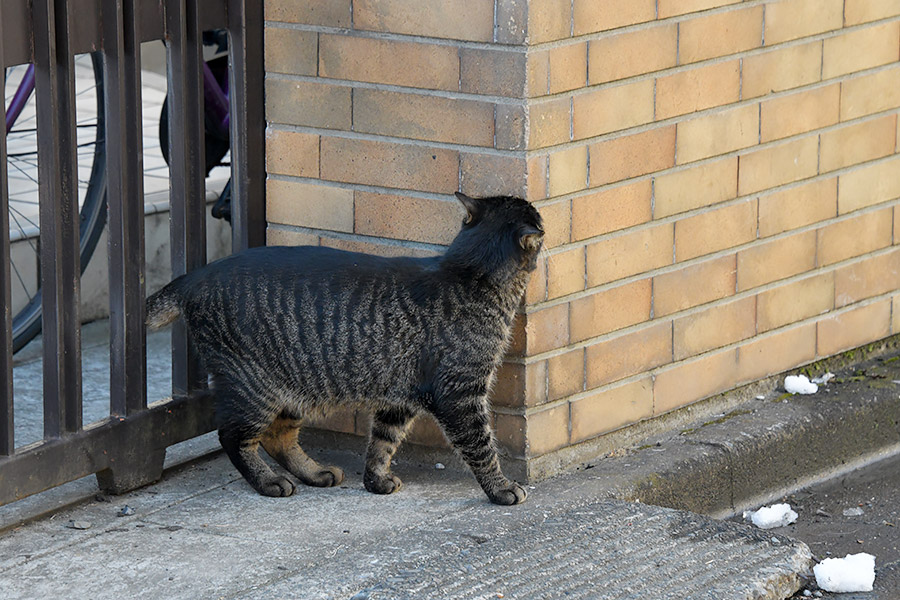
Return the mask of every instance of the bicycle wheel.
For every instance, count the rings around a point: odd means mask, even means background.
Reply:
[[[27,103],[7,134],[9,192],[10,260],[12,273],[13,327],[13,348],[18,351],[41,331],[40,260],[40,232],[38,198],[36,113],[33,92]],[[77,144],[77,179],[80,220],[79,235],[81,270],[85,269],[101,235],[106,221],[105,118],[103,100],[103,80],[102,59],[99,52],[75,56],[75,77]],[[7,83],[4,91],[5,105],[9,104],[22,82],[27,66],[7,68]]]

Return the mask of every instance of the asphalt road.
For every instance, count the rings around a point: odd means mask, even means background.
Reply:
[[[800,516],[795,524],[771,530],[804,541],[818,560],[865,552],[876,556],[876,577],[873,591],[868,593],[822,594],[823,598],[838,600],[900,600],[900,454],[844,475],[809,487],[784,498]],[[861,509],[863,514],[856,516],[844,516],[844,510]],[[808,589],[817,590],[813,580]],[[794,598],[805,598],[801,593]]]

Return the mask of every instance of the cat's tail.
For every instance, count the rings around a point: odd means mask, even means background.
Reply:
[[[179,285],[181,277],[168,284],[160,290],[149,297],[146,303],[146,324],[148,329],[158,329],[167,325],[174,321],[181,315],[182,311],[180,303]]]

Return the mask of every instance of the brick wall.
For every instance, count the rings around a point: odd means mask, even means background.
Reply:
[[[900,3],[895,0],[483,0],[344,0],[318,1],[266,0],[269,243],[326,245],[388,254],[436,252],[454,236],[461,214],[451,192],[521,195],[534,203],[545,217],[547,251],[529,287],[516,339],[495,392],[496,428],[505,452],[519,464],[553,463],[553,456],[585,457],[606,433],[665,414],[732,388],[898,332],[900,249],[894,247],[900,185],[897,145],[900,98]],[[344,414],[329,424],[345,431],[365,432],[365,417]],[[432,424],[423,423],[413,438],[427,443],[440,439]]]

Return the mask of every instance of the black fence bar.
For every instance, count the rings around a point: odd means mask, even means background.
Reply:
[[[82,422],[82,401],[80,323],[80,260],[78,248],[79,215],[77,193],[76,141],[74,83],[74,60],[69,45],[70,12],[66,0],[34,0],[34,52],[35,56],[38,164],[41,240],[40,248],[43,333],[44,438],[59,437],[62,433],[81,430]]]
[[[228,6],[230,79],[230,114],[243,115],[244,119],[231,119],[230,137],[232,174],[232,250],[236,251],[265,244],[265,141],[263,33],[264,29],[264,14],[262,2],[246,2],[242,0],[229,0]]]
[[[197,0],[166,0],[166,40],[168,51],[170,209],[171,265],[174,278],[206,264],[204,111],[203,106],[201,34]],[[185,328],[180,320],[173,325],[172,342],[173,370],[173,394],[186,394],[203,387],[205,379],[196,356],[190,349]]]
[[[15,447],[14,436],[13,388],[12,353],[11,267],[9,259],[10,247],[8,201],[8,184],[6,138],[5,133],[0,138],[0,258],[0,324],[2,331],[0,338],[0,456],[12,455]],[[4,46],[0,42],[0,90],[5,90],[6,81],[4,63]],[[5,100],[0,103],[0,115],[5,126],[6,107]],[[3,4],[0,2],[0,23],[3,19]]]
[[[118,143],[106,145],[107,169],[109,290],[110,291],[110,412],[114,415],[127,415],[146,407],[146,334],[143,326],[145,289],[141,85],[139,33],[140,23],[134,0],[104,0],[103,9],[106,136]]]

